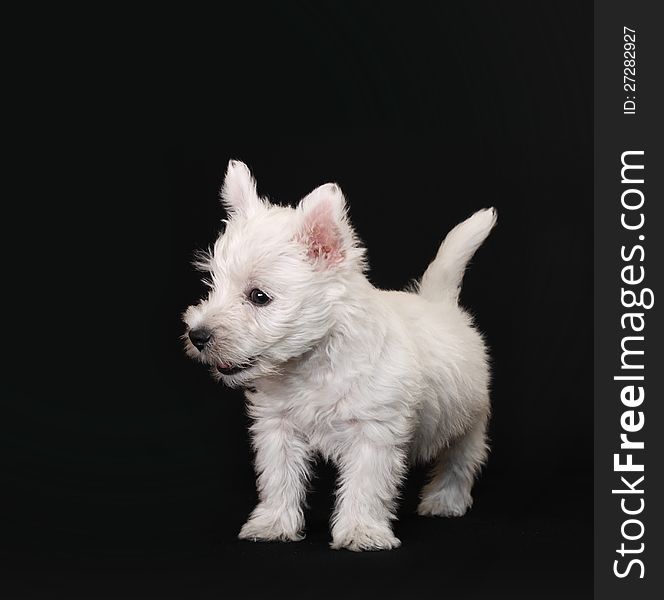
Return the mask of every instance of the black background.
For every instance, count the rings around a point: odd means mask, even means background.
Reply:
[[[55,31],[45,14],[30,32],[38,44],[17,46],[15,72],[24,86],[17,96],[26,129],[16,152],[30,158],[21,189],[11,207],[4,241],[10,241],[13,288],[6,336],[13,356],[2,393],[2,452],[4,580],[13,597],[163,598],[264,597],[403,597],[427,593],[474,598],[589,598],[592,585],[592,249],[591,4],[574,3],[495,4],[286,2],[223,8],[215,14],[86,14],[87,25]],[[204,291],[190,263],[193,251],[213,242],[224,214],[216,196],[229,157],[247,161],[259,181],[259,191],[275,201],[293,203],[322,182],[337,181],[345,191],[357,231],[368,247],[373,284],[398,289],[423,272],[449,228],[481,207],[496,205],[500,222],[467,273],[461,298],[485,333],[494,358],[492,455],[475,489],[475,507],[462,519],[430,520],[413,514],[424,472],[410,473],[395,531],[404,544],[398,551],[360,554],[328,550],[334,469],[321,463],[311,492],[307,540],[296,544],[252,544],[235,538],[256,498],[242,394],[222,388],[182,353],[180,313]]]

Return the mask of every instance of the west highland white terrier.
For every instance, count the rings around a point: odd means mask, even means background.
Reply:
[[[365,252],[349,222],[344,197],[337,184],[326,184],[309,193],[296,208],[275,205],[257,195],[256,183],[245,163],[230,161],[220,196],[228,216],[225,228],[208,254],[201,256],[197,266],[208,272],[209,294],[199,304],[188,308],[183,317],[188,329],[184,338],[188,355],[210,366],[214,377],[229,386],[244,388],[251,418],[259,501],[238,535],[247,540],[300,540],[304,534],[303,506],[313,460],[317,454],[335,463],[340,473],[335,508],[331,523],[332,547],[357,551],[391,549],[401,545],[391,530],[400,484],[410,463],[433,462],[432,475],[420,494],[419,515],[462,516],[472,504],[471,490],[475,475],[487,457],[486,427],[490,411],[489,390],[490,372],[485,344],[470,317],[457,303],[465,266],[497,221],[494,208],[479,211],[450,231],[416,288],[409,291],[385,291],[374,288],[366,277]]]

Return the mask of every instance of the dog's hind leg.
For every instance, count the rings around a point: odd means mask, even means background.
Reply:
[[[425,516],[438,516],[453,517],[462,516],[471,506],[473,501],[471,491],[475,477],[480,468],[487,458],[488,450],[486,439],[486,420],[483,419],[464,435],[439,453],[430,474],[430,480],[423,488],[421,494],[421,501],[418,507],[418,514]]]

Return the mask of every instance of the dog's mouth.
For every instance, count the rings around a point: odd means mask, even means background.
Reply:
[[[222,361],[217,364],[217,370],[223,375],[228,375],[228,376],[236,374],[248,369],[255,365],[255,358],[240,364],[234,364],[226,361]]]

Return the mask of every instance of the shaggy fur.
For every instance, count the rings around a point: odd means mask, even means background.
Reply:
[[[328,183],[314,190],[294,208],[275,205],[257,195],[255,182],[245,164],[230,161],[221,194],[228,216],[226,227],[209,253],[201,257],[197,265],[209,273],[210,294],[184,314],[188,334],[184,338],[188,355],[210,366],[213,376],[231,387],[245,388],[252,425],[259,502],[238,535],[249,540],[300,540],[304,532],[303,505],[313,457],[318,454],[335,463],[339,470],[338,492],[332,523],[332,547],[359,550],[391,549],[400,545],[391,528],[399,486],[410,462],[433,462],[431,478],[422,491],[419,515],[462,516],[472,504],[471,489],[476,473],[487,457],[486,428],[490,410],[488,357],[483,339],[457,301],[465,266],[496,223],[495,209],[480,210],[449,233],[415,291],[385,291],[374,288],[365,277],[364,251],[349,222],[344,197],[338,185]],[[210,337],[204,345],[195,346],[188,335],[204,330]],[[252,302],[252,290],[260,290],[272,300],[263,306]]]

